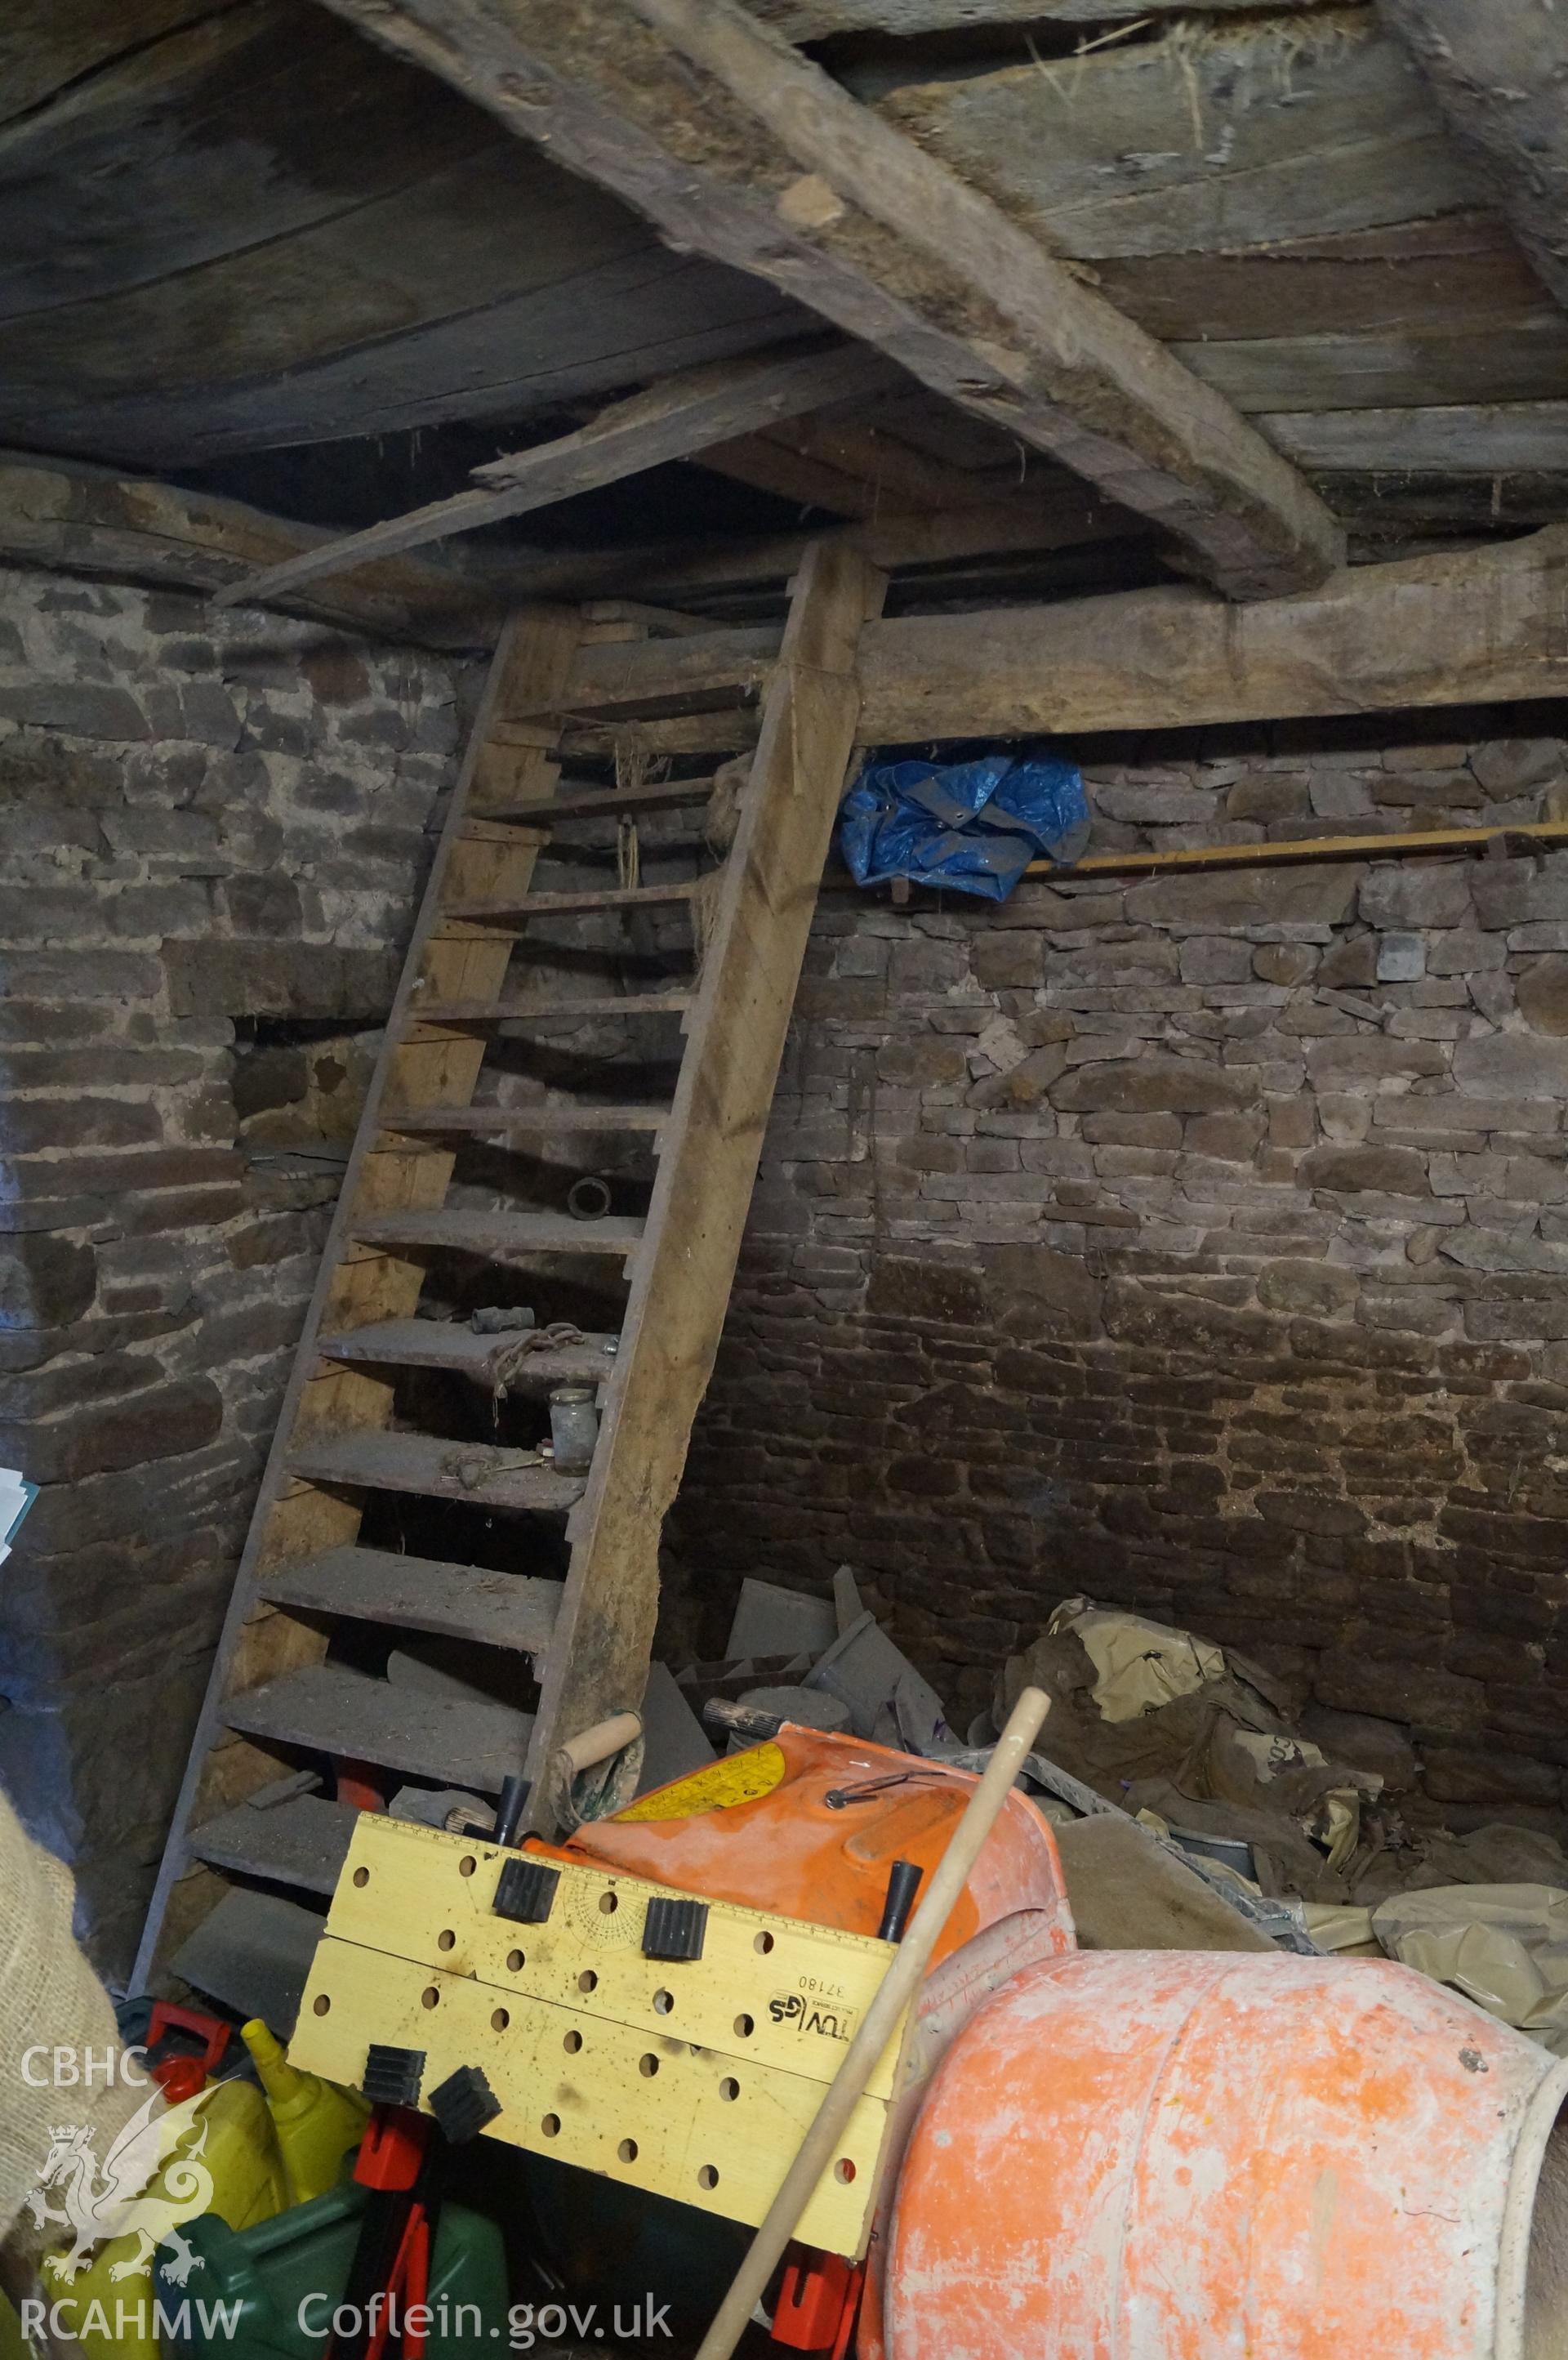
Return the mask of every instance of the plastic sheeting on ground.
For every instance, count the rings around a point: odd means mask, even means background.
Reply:
[[[841,850],[854,878],[863,887],[900,878],[1000,901],[1013,890],[1030,860],[1042,854],[1062,867],[1080,857],[1087,843],[1091,815],[1078,767],[1036,747],[1019,752],[999,748],[968,759],[868,759],[841,806]]]
[[[1027,1680],[1045,1688],[1053,1702],[1048,1732],[1051,1758],[1156,1831],[1191,1848],[1194,1836],[1250,1845],[1254,1879],[1223,1868],[1245,1889],[1302,1903],[1305,1928],[1320,1950],[1343,1955],[1387,1955],[1448,1984],[1562,2056],[1568,2057],[1568,1855],[1552,1835],[1498,1820],[1462,1835],[1410,1823],[1384,1797],[1381,1775],[1334,1761],[1289,1726],[1291,1698],[1263,1667],[1184,1631],[1076,1596],[1060,1605],[1035,1646],[1007,1664],[994,1709],[999,1721]]]
[[[1049,1638],[1071,1630],[1083,1644],[1098,1675],[1092,1694],[1102,1719],[1112,1723],[1134,1720],[1225,1675],[1224,1650],[1188,1633],[1128,1613],[1099,1608],[1082,1595],[1065,1601],[1055,1610],[1046,1627]]]
[[[1528,2033],[1558,2056],[1568,2056],[1568,1891],[1541,1885],[1514,1884],[1431,1888],[1394,1896],[1371,1913],[1372,1931],[1388,1955],[1459,1990],[1491,2014]]]

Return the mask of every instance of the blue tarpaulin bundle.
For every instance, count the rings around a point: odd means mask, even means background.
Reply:
[[[1039,747],[1019,750],[996,749],[959,759],[869,758],[841,807],[841,849],[855,881],[865,887],[899,877],[1000,901],[1011,891],[1029,861],[1043,854],[1061,866],[1069,866],[1085,848],[1090,814],[1080,770]]]

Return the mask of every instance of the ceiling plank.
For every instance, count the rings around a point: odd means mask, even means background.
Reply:
[[[586,426],[565,437],[496,459],[474,472],[474,487],[311,550],[219,593],[212,603],[222,606],[265,600],[345,568],[527,512],[700,451],[703,445],[855,393],[880,390],[893,377],[889,365],[864,347],[836,344],[757,356],[681,373],[651,388],[612,405]]]
[[[845,518],[865,518],[875,514],[877,504],[875,486],[823,464],[768,434],[737,437],[693,454],[694,463],[710,471],[797,505],[802,511],[812,510]]]
[[[1414,57],[1450,126],[1493,187],[1519,243],[1559,302],[1568,308],[1568,115],[1563,95],[1568,81],[1568,16],[1539,0],[1377,0],[1377,14]]]
[[[539,552],[513,561],[507,574],[519,596],[546,599],[610,595],[618,590],[681,600],[765,588],[787,581],[813,541],[839,541],[866,556],[877,568],[898,574],[952,565],[969,560],[1042,552],[1135,537],[1148,527],[1070,479],[1059,486],[1011,495],[994,505],[950,510],[880,514],[824,529],[695,545],[642,544]]]
[[[8,0],[0,16],[0,123],[45,106],[59,91],[82,83],[116,61],[196,19],[218,13],[223,0],[120,0],[109,10],[99,0]]]
[[[1547,305],[1543,290],[1505,224],[1495,214],[1467,211],[1378,228],[1279,241],[1241,253],[1172,252],[1094,258],[1092,281],[1117,306],[1162,340],[1276,339],[1284,322],[1294,337],[1373,333],[1439,336],[1496,324],[1511,333],[1533,322]]]
[[[244,504],[82,464],[0,453],[0,562],[107,579],[211,593],[252,574],[258,566],[312,548],[331,537],[321,529],[267,515]],[[284,610],[336,627],[443,647],[471,648],[493,642],[513,591],[504,574],[469,574],[430,561],[402,559],[359,567],[336,578],[329,588],[285,596]]]
[[[1030,502],[1038,490],[1072,486],[1074,478],[1038,464],[1031,473],[1021,464],[1027,456],[1002,445],[1005,464],[982,469],[960,466],[920,448],[897,432],[888,432],[866,417],[866,404],[855,403],[852,417],[841,414],[845,406],[804,417],[697,453],[698,464],[801,505],[849,519],[997,506],[1018,492]],[[1137,520],[1127,516],[1121,521],[1136,530]]]
[[[1177,536],[1192,566],[1235,597],[1273,596],[1323,580],[1343,545],[1332,517],[1303,480],[1215,393],[1080,281],[999,210],[726,0],[331,0],[339,12],[457,85],[559,161],[618,193],[655,221],[668,240],[759,275],[901,364],[931,388],[996,421]]]
[[[985,474],[951,465],[856,418],[816,416],[800,418],[778,430],[771,439],[788,445],[804,458],[861,481],[872,495],[871,514],[879,507],[898,510],[964,508],[995,502],[1004,490],[1021,486],[1026,476],[1019,453],[1010,471],[1010,483],[1005,485]]]
[[[796,41],[816,39],[844,32],[875,31],[902,36],[954,29],[975,30],[1010,24],[1051,23],[1101,25],[1180,14],[1190,17],[1258,7],[1256,0],[746,0],[750,14]],[[1294,7],[1343,5],[1343,0],[1293,0]]]
[[[1458,404],[1267,414],[1258,422],[1279,447],[1312,472],[1340,471],[1388,474],[1406,479],[1421,475],[1492,477],[1516,474],[1568,475],[1568,399],[1486,404]]]
[[[1449,333],[1290,334],[1175,345],[1193,371],[1218,388],[1247,416],[1285,410],[1334,411],[1369,408],[1432,408],[1445,405],[1530,403],[1560,398],[1568,387],[1568,318],[1544,300],[1526,321],[1456,322]]]
[[[1207,28],[1202,39],[1177,29],[1155,41],[897,88],[877,101],[877,111],[1010,212],[1056,251],[1085,259],[1243,253],[1282,241],[1357,234],[1475,207],[1486,191],[1454,141],[1418,69],[1369,10],[1327,12],[1321,21],[1283,16]]]

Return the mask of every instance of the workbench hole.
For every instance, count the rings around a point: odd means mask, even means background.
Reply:
[[[667,1989],[660,1988],[653,1995],[653,2005],[655,2011],[662,2015],[667,2015],[673,2011],[674,2004],[673,1994]]]
[[[846,2185],[851,2183],[856,2179],[856,2168],[853,2160],[847,2158],[840,2158],[833,2166],[833,2178],[841,2184]]]
[[[562,2045],[564,2050],[570,2054],[577,2054],[583,2048],[583,2038],[580,2032],[574,2029],[567,2032],[563,2037]]]
[[[362,1889],[368,1884],[370,1873],[367,1867],[361,1866],[354,1870],[352,1882],[355,1887]]]
[[[427,2009],[432,2009],[439,2005],[441,1994],[439,1987],[428,1986],[421,1994],[421,2005]]]
[[[498,2007],[493,2013],[490,2020],[492,2028],[498,2032],[504,2031],[507,2028],[510,2019],[508,2011],[503,2007]]]
[[[740,2086],[737,2080],[727,2076],[719,2083],[719,2094],[722,2100],[732,2102],[738,2098]]]
[[[639,2073],[645,2078],[652,2078],[659,2070],[659,2059],[651,2053],[645,2053],[639,2060]]]
[[[596,1973],[591,1970],[585,1970],[577,1977],[577,1988],[584,1994],[592,1993],[596,1988],[598,1980]]]
[[[710,2165],[704,2165],[698,2169],[697,2178],[699,2186],[704,2190],[710,2191],[718,2185],[719,2174],[716,2169]]]
[[[755,1936],[753,1947],[757,1953],[765,1955],[772,1951],[775,1946],[775,1939],[771,1932],[765,1930],[760,1931]]]
[[[455,1930],[449,1928],[441,1930],[438,1937],[438,1947],[444,1951],[449,1951],[454,1948],[456,1940]]]
[[[459,1874],[465,1877],[472,1876],[475,1872],[477,1864],[476,1857],[473,1855],[465,1855],[459,1861]]]
[[[551,2113],[544,2114],[540,2123],[540,2129],[543,2136],[552,2138],[559,2135],[561,2128],[561,2121],[559,2116]]]
[[[610,1915],[615,1913],[618,1907],[618,1896],[612,1891],[606,1891],[600,1897],[598,1907],[602,1914]]]
[[[330,2012],[331,1999],[326,1994],[317,1995],[313,2003],[313,2013],[320,2017]]]
[[[634,2139],[626,2138],[620,2142],[617,2151],[618,2157],[621,2161],[627,2164],[634,2162],[637,2158],[638,2151],[637,2144]]]
[[[737,2037],[744,2038],[750,2037],[755,2029],[755,2023],[751,2016],[743,2013],[737,2016],[734,2021],[734,2030]]]
[[[506,1964],[508,1971],[515,1973],[522,1971],[526,1964],[526,1955],[522,1950],[515,1949],[508,1952]]]

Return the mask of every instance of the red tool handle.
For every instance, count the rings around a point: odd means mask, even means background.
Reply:
[[[146,2048],[150,2052],[172,2027],[191,2032],[206,2044],[200,2059],[187,2054],[170,2055],[149,2064],[149,2071],[172,2106],[198,2094],[223,2060],[233,2028],[228,2022],[199,2011],[159,2000],[151,2009]]]
[[[405,2191],[413,2189],[434,2126],[431,2119],[407,2108],[379,2105],[374,2109],[359,2149],[353,2177],[356,2182],[373,2190]]]
[[[161,2000],[155,2003],[150,2013],[147,2046],[153,2049],[171,2027],[191,2032],[206,2043],[201,2060],[204,2071],[211,2072],[222,2060],[234,2029],[230,2023],[205,2013]]]

